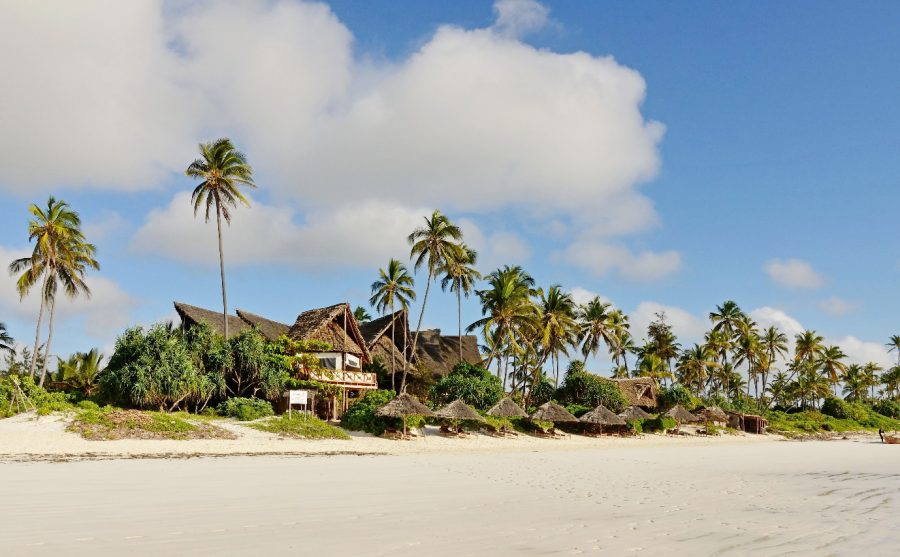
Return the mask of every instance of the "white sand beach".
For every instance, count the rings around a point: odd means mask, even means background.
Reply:
[[[0,421],[0,486],[5,497],[0,516],[0,553],[7,555],[187,554],[196,555],[235,555],[282,551],[329,555],[510,555],[591,553],[609,555],[895,555],[900,541],[897,518],[900,508],[900,450],[868,440],[793,443],[769,437],[597,439],[575,436],[559,439],[438,438],[402,442],[363,437],[347,441],[286,441],[258,432],[235,441],[137,441],[87,442],[67,432],[52,418],[18,419]],[[291,455],[172,458],[191,454],[295,453]],[[326,456],[335,451],[378,454]],[[169,458],[132,458],[139,455]]]

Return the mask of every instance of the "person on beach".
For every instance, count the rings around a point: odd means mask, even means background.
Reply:
[[[878,432],[881,439],[881,442],[884,443],[884,432],[883,428],[879,428],[879,432]]]

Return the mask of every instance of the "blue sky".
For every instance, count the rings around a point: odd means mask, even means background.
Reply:
[[[731,297],[762,324],[814,328],[858,360],[888,361],[883,344],[897,329],[900,250],[896,247],[900,137],[900,41],[896,33],[900,5],[892,2],[765,2],[747,3],[679,2],[332,2],[326,5],[284,1],[253,6],[194,3],[88,4],[45,12],[24,3],[0,7],[0,56],[9,70],[0,115],[0,255],[8,258],[26,249],[26,205],[56,193],[80,211],[99,249],[102,266],[93,301],[62,311],[55,342],[60,353],[110,344],[123,326],[173,317],[172,299],[217,309],[219,297],[213,230],[192,220],[183,196],[193,185],[179,173],[195,155],[197,142],[227,134],[246,151],[258,174],[253,209],[238,209],[225,243],[230,304],[290,322],[301,310],[345,300],[363,304],[380,263],[407,254],[402,233],[434,206],[463,222],[488,271],[505,262],[522,264],[543,286],[558,282],[582,298],[596,292],[630,313],[637,328],[663,308],[686,343],[697,340],[714,305]],[[0,282],[0,317],[23,342],[33,337],[34,301],[21,304],[6,282]],[[452,330],[456,327],[453,297],[435,291],[424,324]],[[197,38],[210,30],[233,39],[224,47]],[[479,316],[475,299],[463,308],[467,323]]]

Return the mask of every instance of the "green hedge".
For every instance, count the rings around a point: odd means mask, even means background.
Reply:
[[[274,411],[270,402],[255,398],[234,397],[222,402],[217,408],[218,415],[234,418],[241,421],[250,421],[265,417],[274,415]]]

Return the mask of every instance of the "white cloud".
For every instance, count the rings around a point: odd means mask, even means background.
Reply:
[[[60,292],[57,297],[56,314],[54,326],[58,336],[65,324],[81,318],[86,333],[93,338],[104,340],[128,324],[132,310],[136,305],[136,301],[115,282],[105,277],[94,274],[87,277],[86,282],[92,293],[90,298],[81,297],[71,300]],[[15,285],[16,278],[4,272],[0,274],[0,309],[24,320],[32,320],[36,321],[40,305],[37,289],[20,301]],[[31,255],[29,250],[0,247],[0,261],[8,262],[14,259]]]
[[[795,335],[803,333],[805,329],[799,321],[792,317],[782,310],[767,306],[751,310],[748,315],[757,323],[760,329],[765,329],[771,326],[775,326],[789,337],[792,342]]]
[[[557,256],[569,264],[589,270],[597,276],[602,277],[615,270],[621,277],[631,280],[647,282],[662,279],[678,271],[681,265],[681,255],[675,251],[654,252],[648,251],[634,252],[620,245],[613,245],[598,241],[576,241]]]
[[[824,282],[823,278],[818,274],[808,262],[798,259],[794,259],[780,260],[776,259],[767,263],[764,268],[767,274],[777,283],[784,286],[795,288],[802,288],[813,289],[821,287]]]
[[[496,17],[494,28],[500,33],[514,37],[520,37],[541,29],[547,24],[549,16],[549,9],[535,0],[496,0],[493,7]]]
[[[95,243],[99,240],[105,239],[118,232],[120,232],[127,227],[127,221],[118,212],[112,211],[104,211],[99,219],[85,222],[82,228],[84,233],[88,240]]]
[[[889,369],[895,362],[884,343],[863,341],[854,336],[845,336],[831,340],[829,344],[837,344],[847,354],[849,362],[863,365],[870,362],[878,364],[885,369]]]
[[[846,315],[853,312],[858,308],[858,304],[848,301],[838,297],[831,297],[822,301],[817,305],[821,310],[831,315],[838,316]]]
[[[591,301],[596,297],[600,297],[602,301],[609,302],[609,300],[595,292],[579,286],[576,286],[569,291],[569,293],[576,304],[583,305]]]
[[[632,335],[638,343],[646,337],[648,327],[651,322],[656,320],[656,314],[661,312],[665,313],[666,321],[670,324],[682,347],[686,347],[695,342],[702,342],[704,334],[709,327],[708,321],[681,308],[674,306],[670,306],[650,301],[640,302],[635,310],[631,312],[630,319]]]
[[[508,264],[521,264],[528,260],[531,254],[531,250],[526,240],[517,234],[506,230],[500,230],[489,232],[483,232],[475,222],[470,219],[463,218],[456,221],[461,229],[465,240],[478,254],[478,261],[477,266],[482,273],[487,273],[501,265]]]

